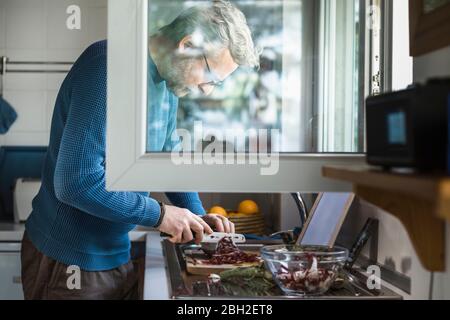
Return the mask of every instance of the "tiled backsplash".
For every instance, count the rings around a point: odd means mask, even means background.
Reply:
[[[74,61],[90,43],[107,38],[107,0],[0,0],[0,56],[6,56],[12,61]],[[16,110],[18,114],[17,120],[6,135],[0,135],[0,145],[48,145],[50,124],[57,93],[66,74],[22,73],[5,73],[4,78],[4,97]],[[66,12],[69,5],[78,5],[81,10],[81,30],[69,30],[66,26],[66,21],[69,16]]]

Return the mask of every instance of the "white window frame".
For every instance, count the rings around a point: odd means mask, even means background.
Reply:
[[[106,158],[106,186],[108,190],[121,191],[144,191],[163,192],[167,191],[180,192],[187,191],[210,192],[298,192],[351,191],[351,184],[328,179],[322,176],[322,166],[327,165],[361,165],[365,163],[365,154],[279,154],[279,174],[269,176],[261,175],[261,169],[266,166],[249,164],[243,165],[176,165],[172,162],[170,153],[146,153],[147,67],[147,45],[148,41],[147,20],[147,0],[108,0],[108,82]],[[252,155],[238,154],[238,156],[247,158]]]

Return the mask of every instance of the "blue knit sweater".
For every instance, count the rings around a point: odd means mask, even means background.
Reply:
[[[50,141],[43,168],[41,189],[33,201],[33,210],[26,224],[27,236],[42,253],[64,264],[77,265],[83,270],[92,271],[109,270],[128,262],[130,257],[130,243],[128,232],[137,225],[154,226],[160,217],[160,205],[145,192],[108,192],[105,188],[105,149],[107,54],[106,41],[101,41],[90,46],[79,58],[63,82],[57,98],[52,121]],[[151,121],[159,121],[158,130],[148,130],[151,141],[148,147],[153,151],[170,149],[168,136],[175,127],[178,100],[167,88],[150,58],[149,69],[149,90],[158,96],[158,102],[151,105],[152,117]],[[166,193],[173,205],[187,208],[193,212],[201,215],[205,213],[197,193]]]

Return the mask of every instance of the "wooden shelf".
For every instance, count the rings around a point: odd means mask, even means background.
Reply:
[[[417,254],[425,268],[431,271],[445,271],[445,220],[450,221],[450,178],[443,176],[408,174],[398,174],[386,172],[369,167],[326,166],[321,170],[325,177],[336,179],[353,183],[353,188],[356,195],[370,202],[397,217],[403,224],[407,230]]]

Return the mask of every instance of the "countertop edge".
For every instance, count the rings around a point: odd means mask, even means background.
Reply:
[[[6,222],[0,222],[0,242],[20,242],[22,239],[25,228],[25,226],[23,223],[19,224],[20,223]]]
[[[163,251],[161,244],[162,240],[159,232],[147,232],[146,239],[145,271],[144,278],[144,285],[143,300],[169,300],[169,288],[167,271]]]

